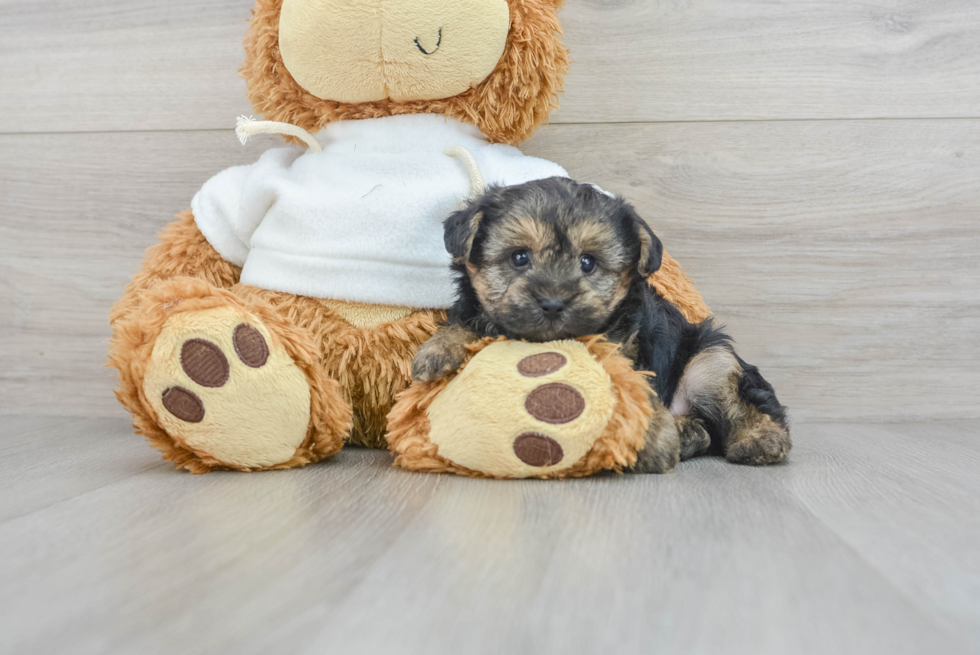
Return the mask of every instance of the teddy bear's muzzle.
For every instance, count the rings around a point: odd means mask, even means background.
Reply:
[[[284,64],[297,83],[318,98],[347,103],[373,102],[389,99],[396,101],[433,100],[455,96],[482,82],[494,70],[504,50],[510,22],[507,0],[455,0],[450,3],[437,0],[390,0],[352,3],[348,0],[284,0],[280,18],[279,44]]]

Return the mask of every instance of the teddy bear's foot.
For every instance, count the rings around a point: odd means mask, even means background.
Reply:
[[[786,457],[792,446],[789,432],[767,415],[752,408],[728,440],[725,449],[725,456],[728,461],[734,463],[761,466],[778,463]]]
[[[143,384],[144,396],[157,415],[159,423],[178,444],[206,459],[236,468],[257,469],[273,467],[290,461],[306,440],[310,417],[311,391],[305,375],[282,348],[274,348],[267,328],[254,318],[234,307],[219,307],[203,311],[178,313],[168,320],[156,340]]]
[[[633,370],[612,344],[569,341],[535,344],[513,341],[499,341],[483,347],[450,382],[417,383],[401,398],[390,416],[388,438],[400,466],[417,470],[452,471],[460,474],[505,478],[584,476],[606,468],[620,470],[635,463],[637,451],[643,446],[646,425],[652,412],[646,380]]]
[[[113,362],[120,370],[120,398],[135,412],[137,428],[176,465],[200,473],[219,468],[248,471],[302,466],[338,452],[350,427],[351,408],[341,397],[338,384],[326,376],[315,348],[306,332],[261,302],[246,306],[233,292],[217,289],[200,280],[175,280],[162,283],[147,294],[142,312],[129,323],[116,326]]]

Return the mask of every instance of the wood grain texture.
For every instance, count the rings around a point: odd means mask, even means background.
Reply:
[[[572,0],[562,16],[574,63],[556,120],[560,122],[735,120],[910,117],[980,117],[980,87],[975,83],[980,65],[980,9],[974,0],[874,0],[856,3],[839,0]]]
[[[974,424],[942,422],[900,426],[832,425],[799,427],[796,448],[786,465],[765,469],[738,467],[714,458],[689,461],[667,476],[611,476],[575,481],[485,481],[392,470],[388,453],[352,450],[310,469],[266,474],[217,474],[195,477],[161,465],[118,418],[71,422],[34,418],[5,423],[0,432],[0,458],[6,512],[0,519],[0,642],[9,652],[80,653],[460,653],[722,653],[726,655],[975,653],[980,637],[978,483],[980,441]],[[84,472],[61,479],[54,471],[68,461]],[[35,492],[54,483],[60,488],[39,503]]]
[[[573,177],[593,181],[632,200],[697,283],[717,318],[729,327],[747,360],[760,366],[798,418],[812,420],[846,416],[890,420],[908,417],[974,417],[976,404],[971,400],[980,378],[980,263],[975,254],[980,243],[980,122],[922,120],[595,126],[556,126],[530,143],[527,150],[564,163]]]
[[[980,380],[980,264],[975,255],[980,245],[980,121],[874,121],[550,126],[526,146],[526,152],[562,162],[574,176],[630,197],[696,281],[719,319],[728,325],[746,358],[760,366],[798,419],[870,418],[881,419],[978,417],[980,409],[972,396]],[[0,137],[0,365],[0,411],[93,416],[122,415],[110,392],[112,377],[103,369],[108,312],[158,232],[211,174],[229,165],[252,161],[277,141],[269,137],[243,149],[230,131],[85,135],[10,135]]]
[[[574,64],[555,122],[597,122],[909,117],[980,117],[980,47],[980,13],[975,0],[871,0],[859,4],[840,0],[569,0],[561,15]],[[243,82],[235,73],[243,58],[241,43],[252,0],[174,0],[164,3],[141,0],[95,0],[87,2],[0,0],[0,105],[5,132],[210,129],[231,127],[237,115],[250,112]]]

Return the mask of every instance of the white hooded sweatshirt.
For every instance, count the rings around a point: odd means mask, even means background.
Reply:
[[[451,258],[444,246],[442,222],[473,193],[466,163],[444,153],[459,145],[471,152],[488,184],[513,185],[532,180],[568,175],[562,167],[546,160],[525,156],[515,147],[489,144],[475,126],[430,113],[331,123],[316,136],[324,152],[316,153],[295,146],[268,150],[255,164],[230,168],[210,179],[193,199],[192,209],[201,232],[223,258],[242,267],[242,284],[309,297],[419,308],[448,308],[455,298],[449,269]]]

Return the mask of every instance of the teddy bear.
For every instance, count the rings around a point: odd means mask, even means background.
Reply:
[[[567,174],[558,164],[522,154],[517,148],[554,110],[569,63],[557,15],[562,0],[257,0],[246,35],[243,74],[253,108],[265,121],[240,121],[240,137],[260,131],[283,134],[287,146],[266,151],[255,164],[227,169],[206,182],[183,213],[163,231],[111,313],[110,365],[118,370],[117,398],[133,415],[134,428],[176,466],[198,474],[216,470],[255,471],[301,467],[333,455],[347,444],[383,449],[390,445],[404,468],[503,477],[563,477],[628,466],[641,444],[650,404],[640,374],[627,370],[614,348],[598,339],[558,344],[484,343],[475,349],[462,372],[436,384],[410,387],[414,352],[435,332],[452,300],[450,257],[443,246],[442,222],[472,191],[477,176],[499,186]],[[667,255],[651,283],[693,321],[709,316],[707,307],[676,261]],[[486,431],[487,422],[462,405],[506,415],[496,445],[459,438],[455,425]],[[574,422],[554,414],[569,402],[584,409]],[[553,438],[530,430],[543,419],[562,434]],[[560,441],[565,449],[557,462],[553,446]]]

